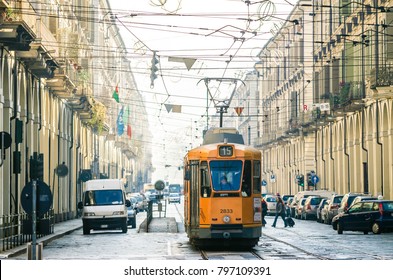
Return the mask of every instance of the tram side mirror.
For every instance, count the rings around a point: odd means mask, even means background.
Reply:
[[[83,209],[83,203],[82,202],[78,202],[77,206],[78,208],[79,209]]]

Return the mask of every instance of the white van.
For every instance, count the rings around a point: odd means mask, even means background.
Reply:
[[[81,202],[78,203],[78,208],[82,210],[83,234],[90,234],[90,230],[98,230],[121,229],[123,233],[127,233],[127,207],[131,205],[130,201],[126,199],[124,186],[121,180],[115,179],[98,179],[96,180],[90,180],[86,182]]]

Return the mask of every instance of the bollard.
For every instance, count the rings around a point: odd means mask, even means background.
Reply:
[[[36,260],[42,260],[43,254],[42,256],[43,248],[43,243],[40,243],[36,244]],[[27,248],[28,260],[32,260],[33,258],[32,253],[32,249],[33,247],[31,242],[27,243]]]

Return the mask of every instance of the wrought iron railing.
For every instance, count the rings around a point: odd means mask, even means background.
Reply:
[[[342,108],[345,107],[351,103],[351,101],[355,100],[359,100],[363,98],[364,98],[364,86],[363,82],[359,81],[353,81],[351,82],[341,82],[340,85],[340,91],[337,93],[331,95],[330,98],[330,104],[331,108],[336,109]]]
[[[31,217],[25,213],[19,214],[13,214],[0,216],[0,252],[6,251],[22,245],[32,241]],[[54,212],[52,208],[50,211],[41,218],[37,219],[37,238],[39,238],[53,233],[54,225]]]

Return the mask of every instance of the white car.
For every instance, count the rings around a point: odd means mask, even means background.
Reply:
[[[169,204],[174,203],[179,203],[180,205],[180,195],[177,193],[170,193],[168,197],[168,202]]]
[[[266,200],[268,210],[267,211],[267,215],[275,215],[276,211],[277,197],[273,195],[266,195],[265,198],[265,202]]]

